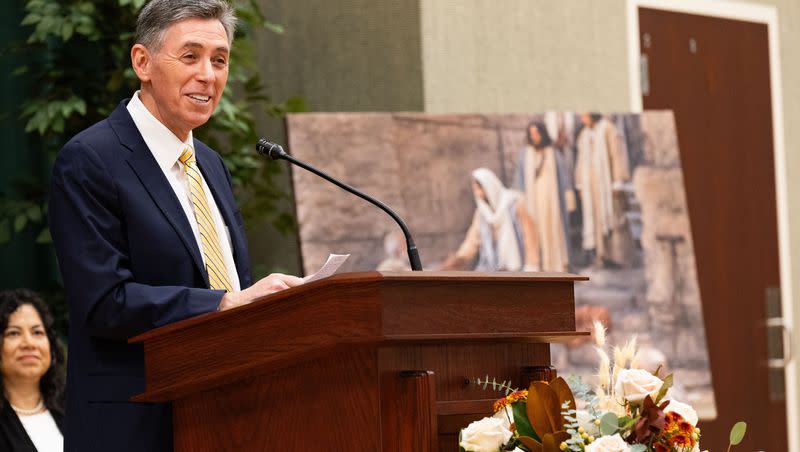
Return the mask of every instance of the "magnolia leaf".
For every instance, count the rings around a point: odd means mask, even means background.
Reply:
[[[562,411],[574,410],[576,407],[574,396],[567,382],[562,377],[558,377],[549,384],[555,391],[557,395],[559,403],[562,404]],[[568,408],[564,409],[563,405],[565,402],[569,402]]]
[[[530,437],[524,436],[520,436],[516,439],[526,447],[532,452],[543,452],[542,444],[538,441]]]
[[[616,433],[619,428],[619,421],[615,413],[607,412],[601,418],[600,431],[603,436],[612,435]]]
[[[543,452],[561,452],[560,445],[561,443],[567,441],[570,437],[570,435],[563,431],[559,431],[551,434],[545,434],[542,440],[542,444]]]
[[[511,409],[516,430],[521,436],[527,436],[539,441],[542,439],[540,437],[532,426],[527,416],[526,403],[527,402],[519,401],[511,404]]]
[[[672,387],[673,383],[673,374],[669,374],[663,379],[663,383],[654,401],[657,406],[666,395],[668,390]]]
[[[740,444],[744,437],[746,432],[747,424],[741,421],[735,424],[732,428],[730,434],[730,445],[736,445]]]
[[[527,414],[532,426],[541,437],[547,433],[552,433],[563,429],[563,419],[561,415],[560,405],[557,394],[549,384],[539,381],[535,381],[530,384],[527,405]]]

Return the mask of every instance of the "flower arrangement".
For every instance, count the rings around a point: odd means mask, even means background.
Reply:
[[[527,390],[519,390],[510,386],[510,382],[491,382],[493,389],[504,391],[506,395],[493,404],[493,415],[472,423],[459,433],[459,446],[461,452],[496,452],[503,451],[526,452],[699,452],[701,435],[697,412],[689,405],[673,399],[669,393],[674,380],[672,374],[660,377],[660,368],[653,373],[638,367],[638,357],[635,337],[622,348],[614,347],[612,351],[613,363],[606,349],[605,330],[601,324],[595,323],[595,336],[599,363],[596,386],[590,387],[577,378],[570,379],[576,391],[561,377],[549,382],[533,381]],[[738,422],[731,431],[729,448],[742,442],[746,429],[745,422]],[[489,385],[488,377],[475,381],[485,388]]]

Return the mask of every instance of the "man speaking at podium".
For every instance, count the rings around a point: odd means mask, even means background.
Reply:
[[[231,178],[219,154],[192,137],[192,130],[208,121],[226,85],[230,52],[236,20],[232,8],[223,0],[151,0],[139,15],[130,61],[142,85],[130,100],[124,100],[107,118],[75,136],[61,150],[55,164],[50,191],[50,225],[70,309],[69,351],[65,437],[65,451],[172,451],[171,405],[130,403],[129,398],[144,391],[143,347],[126,343],[128,339],[142,332],[194,316],[246,304],[267,294],[301,284],[296,276],[273,274],[251,285],[244,225],[232,193]]]

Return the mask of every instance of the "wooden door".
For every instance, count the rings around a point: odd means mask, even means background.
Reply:
[[[671,109],[675,114],[689,209],[718,416],[715,421],[702,422],[702,449],[726,450],[729,428],[739,419],[748,422],[747,438],[737,450],[787,451],[785,402],[769,383],[765,295],[779,286],[779,260],[773,153],[768,28],[763,24],[639,8],[641,58],[647,62],[642,102],[645,109]],[[771,375],[781,377],[781,369]]]

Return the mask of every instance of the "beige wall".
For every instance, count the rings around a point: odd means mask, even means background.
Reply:
[[[284,26],[285,32],[279,35],[269,32],[261,32],[256,40],[258,67],[271,95],[277,102],[292,96],[303,96],[312,111],[420,111],[424,109],[422,86],[422,64],[417,0],[259,0],[263,12],[270,21]],[[298,274],[300,270],[299,251],[296,237],[284,237],[265,222],[259,224],[248,224],[251,257],[257,274],[276,271]],[[262,118],[258,121],[260,133],[280,143],[286,143],[282,124]],[[284,172],[283,184],[289,191],[291,182]],[[273,162],[269,164],[287,166],[286,162]]]
[[[262,10],[270,20],[285,27],[284,34],[277,36],[271,33],[262,34],[257,44],[260,50],[258,62],[265,80],[269,81],[270,91],[282,96],[297,95],[305,97],[314,111],[388,111],[397,110],[418,111],[424,108],[421,84],[422,80],[418,4],[417,0],[261,0]]]
[[[425,111],[435,113],[464,112],[531,112],[551,109],[573,111],[589,109],[608,111],[629,110],[625,0],[578,0],[560,1],[503,0],[499,3],[493,0],[421,0],[425,98]]]
[[[578,110],[625,111],[630,109],[628,66],[626,0],[355,0],[262,0],[267,17],[288,27],[285,37],[266,36],[259,45],[263,52],[259,61],[278,98],[294,93],[307,97],[314,111],[422,111],[434,113],[457,112],[525,112],[549,110]],[[779,16],[786,153],[786,176],[789,186],[789,212],[795,323],[800,330],[800,126],[800,4],[799,0],[763,0],[754,3],[776,6]],[[800,350],[800,331],[795,336],[795,350]],[[800,359],[794,362],[800,374]]]

